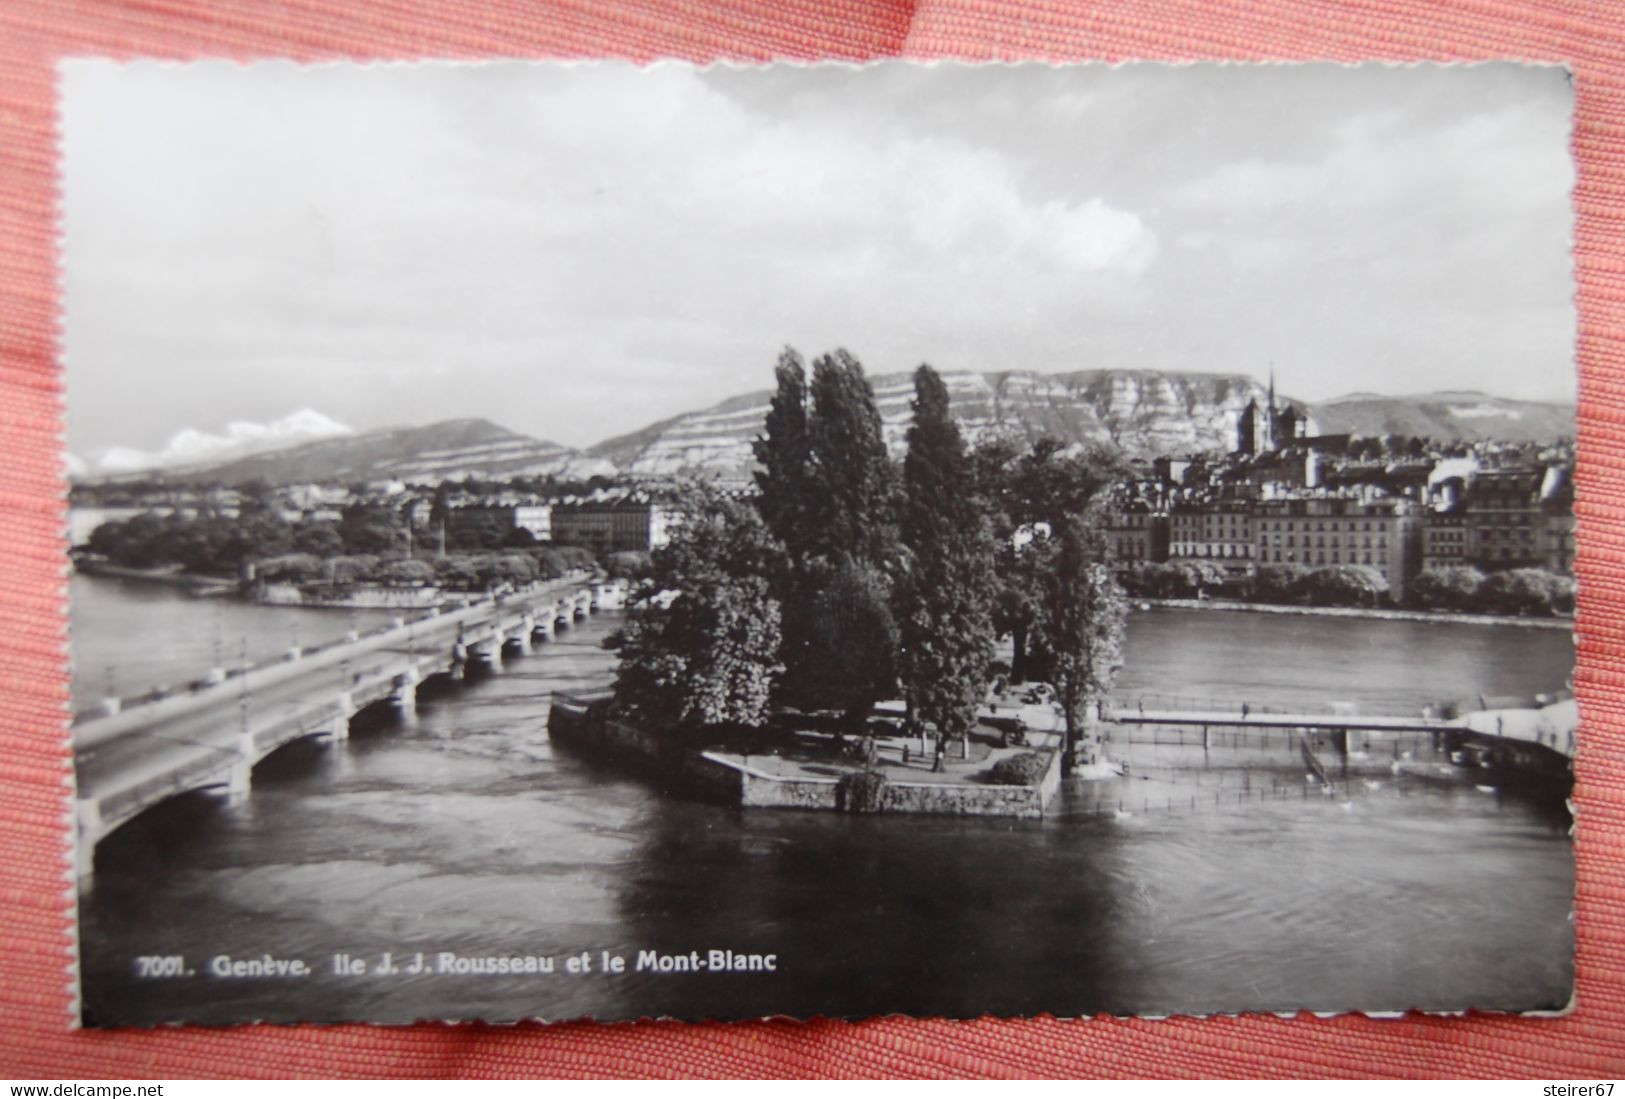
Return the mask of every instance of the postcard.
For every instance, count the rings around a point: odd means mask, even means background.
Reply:
[[[62,65],[62,272],[71,508],[74,829],[82,1024],[924,1016],[1566,1010],[1574,984],[1572,828],[1575,388],[1569,73],[1533,65],[800,65],[123,63],[84,59]]]

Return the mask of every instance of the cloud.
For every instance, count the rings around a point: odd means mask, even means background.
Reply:
[[[1435,370],[1440,384],[1518,394],[1532,359],[1563,369],[1567,288],[1567,95],[1517,66],[1484,69],[920,67],[696,71],[675,65],[326,66],[70,62],[64,80],[66,352],[71,443],[81,455],[118,443],[152,455],[186,426],[270,420],[303,405],[360,428],[469,415],[577,446],[765,384],[780,346],[852,347],[872,369],[1079,369],[1096,366],[1263,371],[1272,354],[1292,363],[1294,394],[1311,398]],[[1531,332],[1509,332],[1516,316],[1542,318]]]
[[[174,434],[162,449],[148,452],[126,447],[111,447],[95,456],[95,472],[112,474],[222,460],[280,447],[354,433],[348,427],[308,408],[268,423],[237,421],[228,424],[221,435],[188,428]],[[79,471],[84,473],[84,463],[79,462]]]

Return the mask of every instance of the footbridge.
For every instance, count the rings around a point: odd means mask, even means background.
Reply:
[[[385,702],[408,714],[415,712],[418,686],[435,675],[460,676],[471,661],[499,671],[507,654],[523,653],[597,611],[625,606],[625,582],[575,579],[533,585],[516,592],[470,600],[464,606],[421,612],[365,634],[353,632],[326,646],[288,650],[281,659],[229,670],[213,669],[188,690],[124,706],[112,699],[98,711],[79,716],[72,728],[76,767],[77,867],[82,880],[91,874],[96,846],[115,829],[156,804],[189,792],[210,791],[235,800],[249,795],[253,766],[270,754],[296,740],[315,736],[341,742],[348,737],[351,717],[366,707]]]
[[[1579,712],[1572,697],[1543,696],[1524,705],[1494,706],[1469,711],[1450,716],[1425,711],[1415,715],[1364,714],[1353,712],[1351,707],[1335,707],[1327,712],[1309,712],[1307,708],[1235,705],[1149,706],[1144,703],[1116,703],[1103,713],[1105,720],[1125,725],[1201,728],[1204,748],[1213,729],[1291,734],[1304,732],[1329,733],[1337,751],[1347,754],[1350,734],[1432,733],[1453,748],[1465,748],[1477,753],[1494,753],[1516,765],[1545,765],[1573,761]]]

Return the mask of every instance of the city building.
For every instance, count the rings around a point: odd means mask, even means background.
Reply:
[[[1245,497],[1177,501],[1170,510],[1168,560],[1177,563],[1213,563],[1233,577],[1250,575],[1254,570],[1254,502]]]
[[[1135,499],[1114,504],[1109,511],[1107,533],[1114,563],[1120,567],[1149,563],[1160,563],[1168,560],[1170,537],[1170,517],[1166,511],[1145,500]]]
[[[552,506],[548,504],[532,504],[514,504],[512,521],[515,527],[527,530],[539,542],[552,541]]]
[[[1391,598],[1403,599],[1406,586],[1421,568],[1423,556],[1423,508],[1407,497],[1381,496],[1372,491],[1361,495],[1333,496],[1322,494],[1288,496],[1258,501],[1255,519],[1257,564],[1295,564],[1309,568],[1346,564],[1372,566],[1387,583]]]
[[[552,541],[559,544],[581,546],[598,555],[623,551],[648,551],[668,543],[672,512],[642,492],[622,496],[560,503],[552,507],[551,518]]]

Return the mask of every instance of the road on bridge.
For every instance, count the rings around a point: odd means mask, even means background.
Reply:
[[[74,730],[78,797],[96,798],[112,784],[127,786],[145,776],[165,773],[196,757],[200,748],[233,749],[242,730],[242,707],[246,698],[256,724],[293,715],[317,699],[346,691],[356,675],[368,676],[368,658],[379,654],[402,655],[414,650],[427,658],[439,650],[449,656],[460,626],[477,622],[492,611],[490,602],[482,602],[338,645],[291,660],[257,669],[207,689],[207,695],[178,716],[161,703],[152,704],[152,718],[141,721],[143,707],[100,721],[85,722]],[[581,587],[582,581],[572,577],[508,599],[503,608],[548,602]],[[111,725],[115,730],[98,736],[99,729]]]

